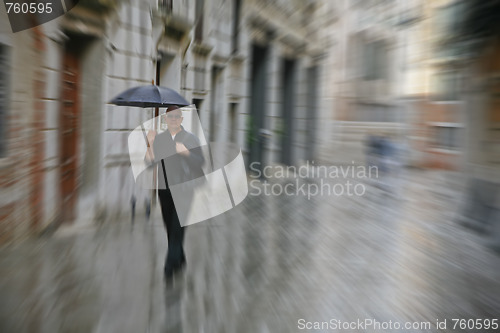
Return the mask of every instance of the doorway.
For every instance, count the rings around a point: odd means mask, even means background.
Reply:
[[[282,111],[283,127],[281,133],[281,145],[282,149],[281,162],[286,165],[292,165],[293,161],[293,156],[294,122],[293,123],[295,100],[295,61],[291,59],[283,59],[282,86],[283,87],[282,94]]]
[[[250,117],[248,127],[248,133],[247,142],[249,149],[249,165],[255,163],[258,167],[257,169],[262,170],[263,157],[264,139],[261,134],[264,127],[264,122],[266,111],[267,73],[268,51],[268,47],[253,44],[252,49],[252,59],[251,82],[251,86]]]
[[[66,44],[64,51],[62,72],[61,112],[60,113],[60,173],[61,217],[63,223],[72,222],[75,218],[75,208],[77,197],[77,178],[78,156],[77,150],[78,144],[80,112],[79,98],[80,78],[80,62],[77,50],[71,41]]]

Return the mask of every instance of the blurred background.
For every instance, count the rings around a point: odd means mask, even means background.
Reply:
[[[220,332],[252,331],[285,332],[297,330],[297,319],[316,320],[369,318],[430,321],[447,318],[493,318],[500,314],[500,1],[444,0],[81,0],[71,11],[53,21],[13,34],[4,7],[0,6],[0,209],[0,308],[3,332],[73,331],[136,332],[148,327],[152,331]],[[374,182],[364,182],[366,194],[358,197],[249,196],[242,205],[189,231],[187,283],[164,292],[160,276],[166,241],[155,193],[136,188],[130,167],[127,139],[133,129],[154,116],[155,110],[110,105],[108,101],[127,88],[154,83],[174,89],[196,106],[207,140],[237,143],[243,149],[246,165],[271,166],[377,166],[381,176]],[[261,182],[285,183],[291,179],[268,179]],[[158,318],[145,309],[160,309]],[[300,182],[318,182],[313,176]]]

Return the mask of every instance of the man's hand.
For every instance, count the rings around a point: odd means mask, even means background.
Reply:
[[[190,155],[190,151],[186,148],[184,144],[177,142],[176,143],[176,152],[181,155],[186,156],[186,157]]]
[[[154,160],[153,144],[157,133],[155,130],[150,130],[149,132],[148,130],[147,137],[148,145],[146,155],[146,161],[151,162]]]

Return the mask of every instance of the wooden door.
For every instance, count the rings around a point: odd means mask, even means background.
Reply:
[[[72,222],[75,217],[75,209],[78,183],[77,178],[77,156],[79,120],[79,61],[75,54],[66,51],[64,55],[63,64],[61,105],[60,122],[60,155],[61,159],[60,164],[60,182],[61,204],[61,215],[63,223]]]

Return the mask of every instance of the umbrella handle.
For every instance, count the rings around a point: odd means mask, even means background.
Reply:
[[[142,123],[141,125],[141,128],[146,144],[147,147],[150,148],[149,141],[148,141],[146,132],[144,127]]]

